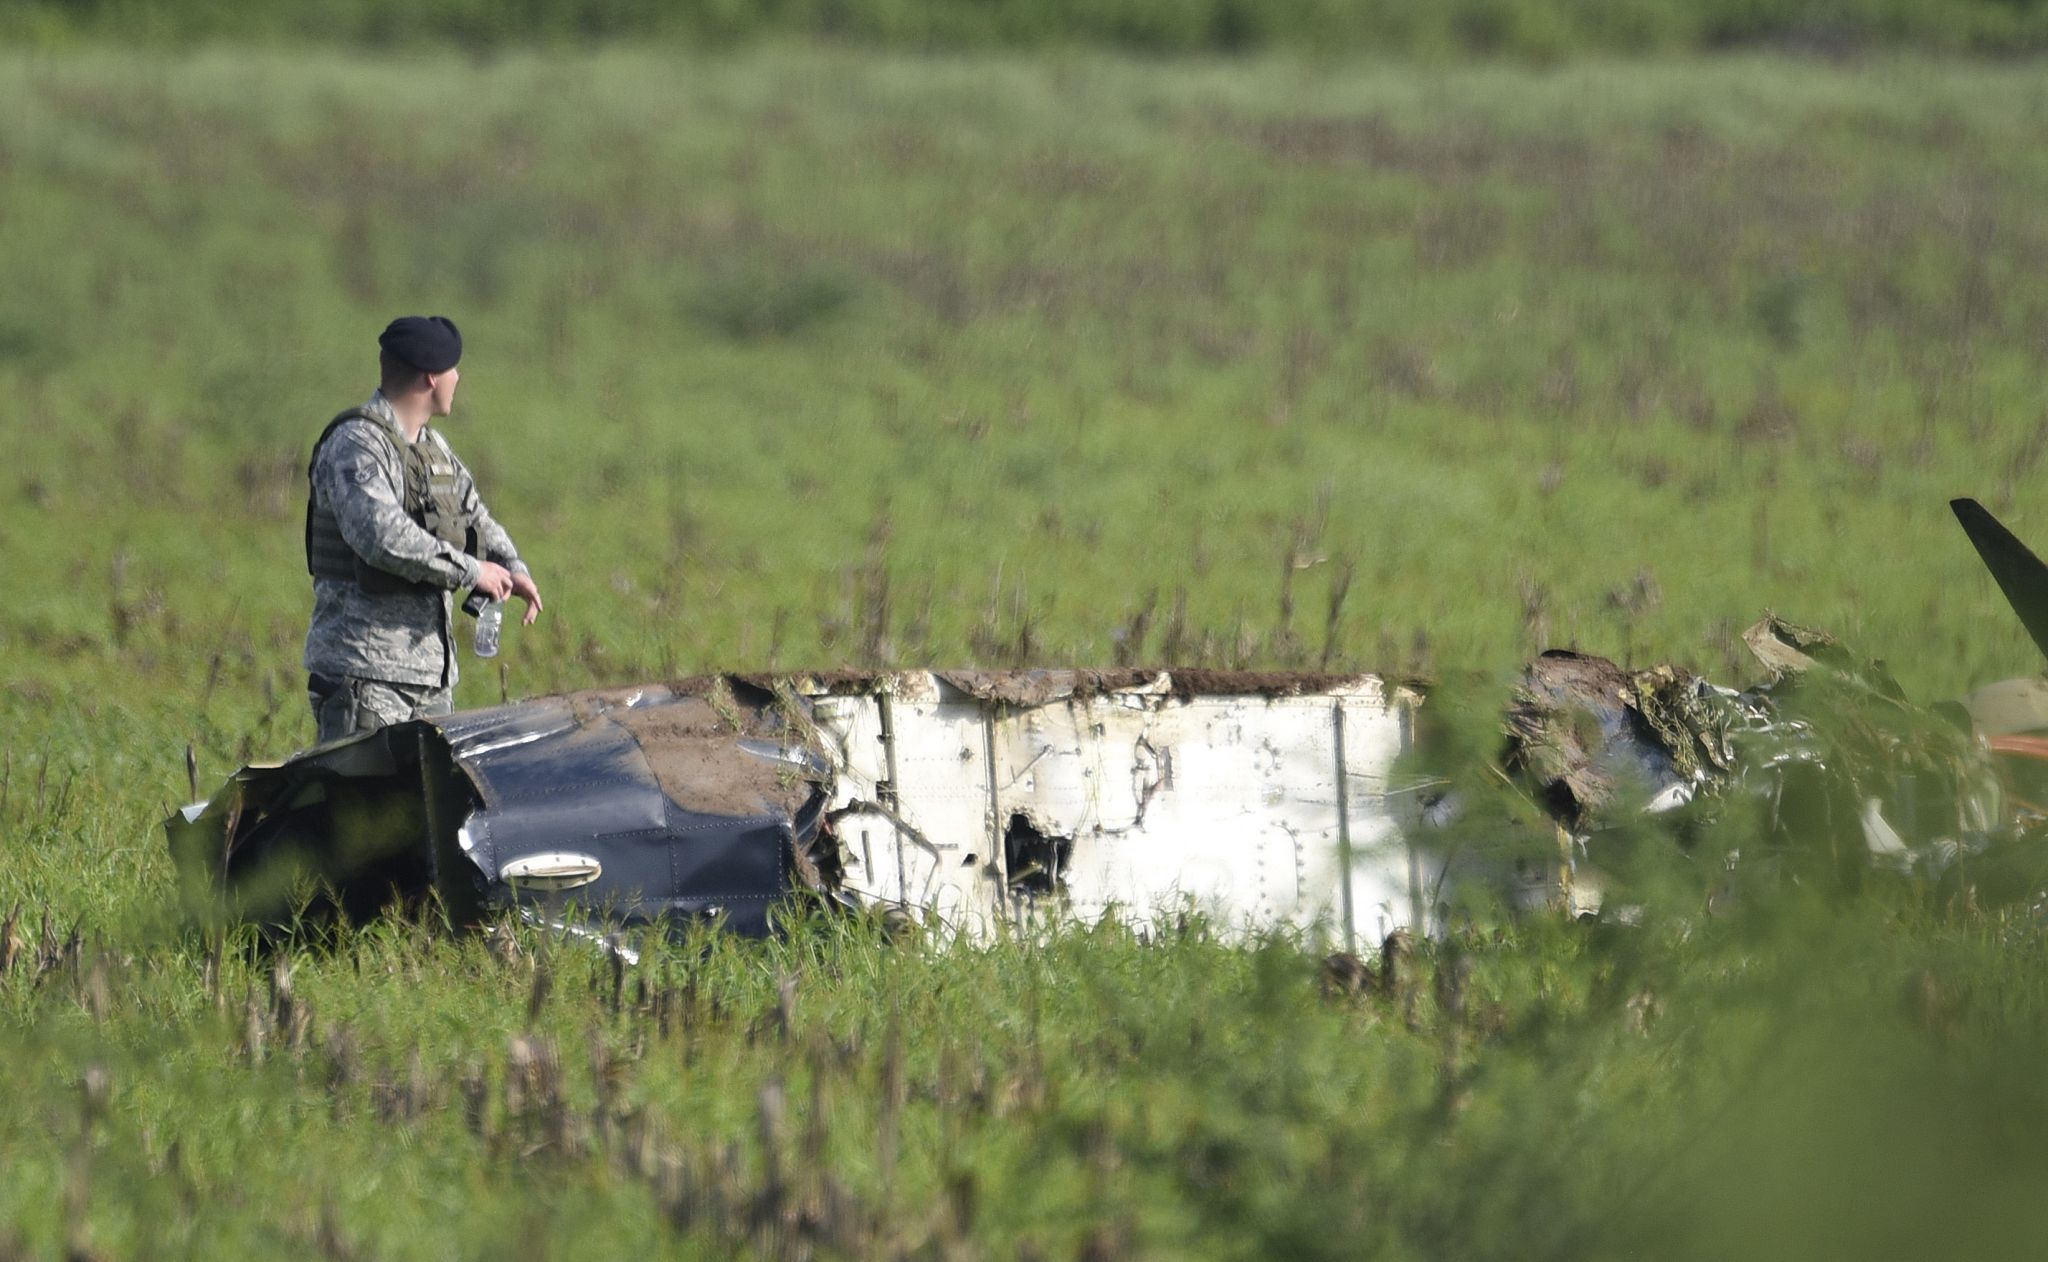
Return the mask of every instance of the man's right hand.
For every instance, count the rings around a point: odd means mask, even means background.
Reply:
[[[481,561],[479,576],[474,586],[475,590],[482,591],[493,600],[502,601],[510,597],[513,591],[512,575],[505,567],[491,561]]]

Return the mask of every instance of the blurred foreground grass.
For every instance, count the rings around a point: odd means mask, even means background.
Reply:
[[[0,1243],[36,1256],[219,1257],[275,1252],[332,1257],[570,1256],[1237,1257],[2025,1257],[2048,1224],[2036,1190],[2048,1167],[2036,1049],[2047,1034],[2043,936],[2032,914],[1955,914],[1898,891],[1833,905],[1791,891],[1711,920],[1664,907],[1641,928],[1591,930],[1528,919],[1501,933],[1460,933],[1402,967],[1386,991],[1331,997],[1299,943],[1218,944],[1198,921],[1148,940],[1115,927],[987,947],[884,939],[856,922],[804,924],[775,944],[700,939],[620,969],[592,950],[533,938],[455,941],[407,922],[385,922],[318,949],[250,963],[232,949],[214,967],[202,942],[117,925],[107,943],[24,924],[29,947],[0,985],[0,1045],[11,1087],[1,1118]]]
[[[854,928],[669,953],[616,983],[597,958],[526,939],[516,960],[391,924],[296,961],[291,1005],[231,950],[216,969],[167,923],[160,816],[183,797],[187,741],[203,780],[308,740],[297,660],[307,594],[298,551],[304,451],[325,417],[368,393],[374,332],[400,311],[449,313],[470,339],[453,437],[540,575],[550,609],[463,701],[721,667],[1127,661],[1490,673],[1550,643],[1741,676],[1734,631],[1766,606],[1837,630],[1928,698],[2040,664],[1945,512],[1949,495],[1978,494],[2028,536],[2048,538],[2030,491],[2043,453],[2048,90],[2033,67],[1720,61],[1533,70],[760,52],[702,59],[623,50],[547,60],[255,53],[0,55],[0,730],[0,912],[22,900],[21,949],[1,986],[0,1220],[40,1254],[74,1242],[116,1255],[769,1252],[801,1230],[843,1252],[1282,1255],[1995,1255],[2040,1238],[2042,940],[2024,913],[1977,914],[1907,891],[1837,908],[1792,895],[1725,923],[1674,906],[1642,934],[1589,938],[1535,922],[1424,961],[1411,999],[1324,1003],[1301,943],[1248,950],[1103,932],[985,951],[882,944]]]

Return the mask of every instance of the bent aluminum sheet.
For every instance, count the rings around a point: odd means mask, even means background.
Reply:
[[[620,926],[716,917],[742,932],[766,932],[771,907],[794,889],[809,862],[797,853],[816,839],[828,786],[748,747],[778,750],[790,739],[768,693],[723,690],[716,695],[649,687],[572,694],[403,724],[314,749],[277,766],[244,768],[203,809],[174,815],[166,827],[192,902],[223,892],[239,915],[277,927],[298,916],[310,877],[333,889],[331,904],[354,921],[383,912],[393,899],[434,893],[453,917],[464,923],[507,908],[553,923],[565,917]],[[537,865],[558,870],[566,857],[587,869],[587,880],[531,880]]]
[[[349,915],[374,914],[391,895],[433,889],[461,920],[512,907],[544,920],[627,925],[716,915],[743,931],[766,931],[771,904],[805,887],[841,902],[898,908],[978,937],[1057,916],[1156,923],[1198,910],[1228,929],[1318,925],[1350,941],[1431,926],[1444,864],[1403,842],[1401,825],[1412,806],[1393,786],[1394,761],[1408,743],[1416,694],[1373,677],[1149,672],[1124,670],[724,676],[547,698],[395,727],[238,773],[212,801],[165,823],[189,881],[215,888],[244,886],[266,856],[290,854],[342,890]],[[572,884],[529,877],[567,864],[592,875]],[[243,914],[277,916],[246,895]]]

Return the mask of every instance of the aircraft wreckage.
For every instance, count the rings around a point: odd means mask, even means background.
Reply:
[[[1669,666],[1634,672],[1585,654],[1546,652],[1521,677],[1507,710],[1500,774],[1553,822],[1561,845],[1535,870],[1461,853],[1454,824],[1465,808],[1440,778],[1405,773],[1426,689],[1366,675],[1118,669],[726,675],[549,697],[388,727],[235,773],[218,793],[165,821],[189,904],[281,928],[316,903],[358,921],[430,892],[457,925],[510,914],[621,944],[636,929],[714,919],[740,932],[768,933],[775,907],[804,894],[840,907],[893,910],[980,936],[1053,917],[1150,923],[1198,909],[1223,927],[1312,926],[1350,943],[1439,928],[1459,883],[1484,884],[1514,900],[1597,905],[1600,838],[1617,820],[1684,812],[1753,811],[1758,851],[1826,851],[1838,863],[1938,874],[2040,823],[2033,784],[2048,761],[2048,680],[1993,684],[1954,709],[1912,707],[1878,666],[1854,661],[1830,637],[1768,616],[1745,637],[1773,681],[1739,693]],[[2048,654],[2048,569],[1973,501],[1956,501],[1957,516],[2036,641]]]

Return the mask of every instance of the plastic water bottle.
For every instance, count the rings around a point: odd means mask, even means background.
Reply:
[[[478,658],[493,658],[499,651],[503,606],[501,601],[491,600],[485,603],[477,613],[474,640],[474,652]]]

